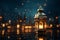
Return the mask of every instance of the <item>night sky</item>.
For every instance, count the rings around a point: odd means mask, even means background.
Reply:
[[[3,15],[5,20],[9,20],[9,19],[13,20],[17,19],[18,14],[19,15],[22,15],[22,19],[24,15],[25,12],[27,16],[26,15],[28,21],[29,17],[33,18],[35,14],[36,13],[38,8],[39,8],[40,4],[44,9],[44,10],[48,17],[54,17],[55,15],[59,16],[59,20],[60,18],[60,0],[0,0],[0,15]]]

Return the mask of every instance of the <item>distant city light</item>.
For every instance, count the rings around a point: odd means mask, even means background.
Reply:
[[[10,37],[11,36],[8,36],[8,40]]]
[[[2,24],[2,27],[5,27],[5,24]]]
[[[11,24],[11,20],[9,20],[9,24]]]
[[[20,31],[21,30],[17,29],[17,35],[20,34]]]
[[[56,16],[56,19],[58,19],[58,16]]]
[[[55,25],[58,27],[59,27],[59,25]]]
[[[50,28],[53,27],[52,23],[51,25],[50,23]]]
[[[22,20],[19,21],[22,22]]]
[[[12,27],[11,26],[7,26],[8,29]]]
[[[17,28],[20,28],[20,26],[21,25],[17,24]]]

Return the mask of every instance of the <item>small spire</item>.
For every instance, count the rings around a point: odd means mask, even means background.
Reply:
[[[41,5],[40,5],[39,9],[36,11],[43,10],[44,10]]]

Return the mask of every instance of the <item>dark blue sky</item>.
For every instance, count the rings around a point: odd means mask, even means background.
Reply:
[[[6,20],[9,19],[14,19],[18,17],[15,17],[21,14],[23,18],[24,13],[26,13],[27,17],[34,17],[34,15],[37,11],[37,10],[41,4],[42,6],[44,9],[44,10],[49,17],[52,16],[56,15],[60,16],[60,0],[0,0],[0,14],[4,15],[4,16]],[[43,5],[46,4],[45,6]]]

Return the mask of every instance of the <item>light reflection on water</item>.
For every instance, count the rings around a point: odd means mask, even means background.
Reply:
[[[45,36],[43,34],[42,37],[38,37],[38,34],[39,32],[36,33],[35,35],[34,33],[31,33],[32,34],[28,33],[26,34],[24,33],[24,35],[20,35],[19,32],[18,35],[13,32],[13,33],[11,33],[9,35],[5,34],[5,31],[4,30],[1,30],[0,34],[1,34],[2,31],[2,36],[0,35],[0,40],[2,37],[3,39],[11,39],[12,40],[12,39],[19,39],[19,40],[55,40],[56,39],[56,40],[60,40],[60,30],[55,30],[53,31],[53,30],[47,30],[46,32],[43,32],[45,34]],[[40,33],[42,33],[40,32]],[[14,33],[14,34],[13,33]],[[3,37],[2,36],[3,36]],[[6,37],[6,38],[5,38]]]
[[[38,38],[38,40],[44,40],[44,38]]]

